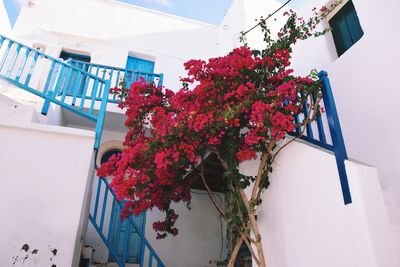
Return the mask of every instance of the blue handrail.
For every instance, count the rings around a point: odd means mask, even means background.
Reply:
[[[70,64],[77,68],[87,71],[102,79],[110,79],[112,87],[120,87],[121,83],[124,83],[125,88],[129,88],[132,83],[138,81],[141,77],[148,83],[152,82],[161,87],[163,84],[163,74],[150,73],[133,70],[110,66],[98,64],[91,63],[75,60],[71,60]],[[117,103],[116,95],[109,95],[108,101],[112,103]]]
[[[122,223],[121,220],[117,220],[117,236],[114,242],[110,239],[112,226],[112,221],[116,211],[114,210],[122,211],[124,202],[117,200],[116,195],[105,178],[99,177],[96,192],[94,207],[90,207],[93,212],[90,212],[89,219],[102,239],[109,251],[111,256],[120,267],[124,267],[128,256],[128,241],[132,232],[128,229],[132,226],[135,230],[135,234],[139,236],[141,240],[140,259],[140,267],[144,267],[145,261],[144,257],[146,248],[149,252],[147,264],[148,267],[153,267],[153,260],[157,262],[157,267],[165,267],[165,266],[155,251],[147,240],[140,227],[135,222],[130,215],[126,220],[130,223],[126,224],[129,228],[125,230],[125,234],[123,238],[123,246],[122,250],[123,252],[121,256],[118,255],[118,247],[120,243],[120,231]],[[105,228],[106,224],[109,227],[107,232]],[[109,217],[108,221],[104,220]]]
[[[352,199],[347,174],[344,162],[348,159],[345,147],[345,145],[333,95],[327,71],[321,71],[318,75],[322,85],[323,103],[326,112],[319,115],[314,122],[306,126],[306,130],[303,136],[299,137],[302,139],[313,144],[333,152],[335,155],[341,186],[344,203],[345,205],[352,203]],[[307,117],[309,111],[307,105],[307,100],[303,105],[304,109],[301,115],[297,116],[296,120],[297,124],[300,121],[300,117],[304,118]],[[324,121],[328,121],[328,124],[331,142],[327,140],[324,127]],[[299,126],[291,135],[296,136],[302,132],[302,130]],[[314,130],[318,131],[318,138],[314,134]]]
[[[349,184],[344,162],[348,159],[343,136],[335,103],[333,96],[331,87],[327,72],[322,70],[319,74],[319,77],[322,82],[322,88],[323,98],[324,102],[331,136],[333,145],[333,151],[335,155],[338,168],[344,202],[346,204],[352,203],[352,201]]]
[[[95,150],[99,147],[103,124],[106,112],[106,107],[110,89],[110,82],[96,76],[59,59],[54,58],[46,54],[24,45],[4,36],[0,35],[0,78],[1,78],[45,100],[42,110],[42,114],[47,115],[50,103],[54,103],[96,123],[96,133]],[[96,101],[101,101],[98,114],[94,110]]]

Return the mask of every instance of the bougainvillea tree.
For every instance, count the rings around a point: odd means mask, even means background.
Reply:
[[[320,113],[321,86],[315,74],[305,77],[294,76],[290,61],[292,47],[297,41],[326,33],[314,31],[317,25],[331,9],[323,8],[313,17],[306,21],[300,18],[292,11],[284,13],[289,18],[278,34],[278,38],[273,39],[265,21],[261,20],[260,25],[265,34],[266,49],[260,51],[252,50],[245,45],[235,49],[226,56],[205,60],[190,60],[184,65],[188,73],[187,77],[182,79],[184,87],[176,92],[147,83],[143,80],[133,84],[129,89],[121,88],[114,89],[122,99],[120,106],[126,109],[127,119],[125,123],[129,130],[125,138],[123,151],[101,166],[98,172],[99,176],[113,176],[111,185],[120,200],[126,200],[122,216],[137,215],[149,209],[157,208],[165,213],[165,220],[153,223],[153,227],[159,238],[178,234],[178,229],[174,226],[178,216],[170,205],[174,202],[190,202],[191,198],[190,188],[193,181],[190,172],[197,170],[208,191],[213,203],[229,225],[228,229],[230,258],[227,266],[232,266],[243,242],[248,246],[254,262],[261,266],[266,266],[264,254],[257,222],[257,208],[261,202],[262,193],[269,185],[268,178],[271,172],[274,159],[289,141],[285,141],[286,135],[298,128],[302,129]],[[224,169],[223,178],[227,185],[227,206],[220,206],[211,193],[204,176],[203,160],[210,153],[216,153]],[[241,162],[258,158],[260,164],[256,176],[246,176],[240,173],[238,167]],[[306,108],[310,111],[307,116],[300,116],[300,120],[295,118]]]

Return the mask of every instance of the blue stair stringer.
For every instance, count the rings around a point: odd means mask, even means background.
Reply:
[[[94,207],[91,208],[89,219],[100,236],[110,253],[110,255],[120,267],[124,267],[128,257],[129,243],[132,234],[138,235],[141,242],[139,261],[140,267],[146,266],[151,267],[155,266],[160,267],[165,267],[165,266],[157,254],[151,246],[140,228],[136,224],[131,215],[126,220],[128,220],[127,229],[125,229],[125,234],[121,237],[121,232],[122,222],[118,219],[116,225],[112,225],[116,209],[112,208],[116,203],[119,213],[123,208],[123,202],[118,200],[114,192],[108,183],[107,179],[99,177],[96,191]],[[113,227],[117,227],[117,235],[116,240],[112,241],[111,234]],[[122,249],[122,255],[118,255],[121,247],[121,243],[123,244]],[[134,228],[135,232],[130,231],[130,227]]]
[[[94,148],[97,150],[99,146],[109,96],[110,86],[110,82],[100,78],[70,64],[59,59],[56,59],[48,55],[1,35],[0,36],[0,78],[45,100],[42,110],[42,114],[46,115],[49,109],[50,103],[54,103],[83,117],[96,123],[96,138]],[[95,111],[95,106],[99,110]]]

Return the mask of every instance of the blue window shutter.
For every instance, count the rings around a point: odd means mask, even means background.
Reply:
[[[127,62],[126,68],[130,70],[134,70],[139,72],[152,73],[154,72],[154,63],[155,62],[151,61],[129,56]]]
[[[148,73],[153,75],[154,71],[154,62],[152,61],[142,59],[128,56],[126,67],[126,69],[133,71],[139,72],[139,75],[138,73],[134,73],[128,74],[125,76],[126,80],[126,87],[129,88],[132,83],[137,81],[141,78],[145,79],[148,82],[152,82],[151,75],[145,75]]]
[[[353,43],[352,42],[351,36],[348,30],[345,18],[341,12],[340,14],[336,14],[330,21],[330,25],[332,28],[332,32],[334,39],[335,45],[339,56],[343,54],[347,49],[351,47]]]
[[[332,33],[334,40],[338,56],[340,56],[345,52],[362,37],[364,33],[362,29],[354,6],[351,0],[350,0],[329,20],[329,24],[332,29]]]
[[[362,29],[360,24],[359,19],[355,10],[353,3],[350,1],[347,9],[345,13],[345,17],[348,29],[352,39],[354,45],[359,39],[360,40],[364,33]]]
[[[79,54],[62,51],[60,54],[59,58],[66,60],[71,59],[90,63],[91,59],[91,57],[86,55]],[[67,94],[68,96],[72,96],[76,82],[78,81],[78,74],[77,72],[73,72],[72,76],[71,74],[71,79],[70,86],[67,90]],[[85,81],[81,79],[81,84],[78,89],[78,95],[81,96],[83,92],[84,84],[85,86]],[[88,64],[86,65],[82,64],[75,65],[75,67],[77,67],[85,71],[88,71]]]

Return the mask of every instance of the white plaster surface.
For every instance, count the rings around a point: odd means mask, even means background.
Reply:
[[[400,129],[400,125],[392,122],[398,121],[397,100],[400,96],[399,85],[390,77],[397,77],[397,63],[400,59],[400,53],[398,49],[400,41],[397,26],[397,11],[400,7],[400,2],[391,0],[371,1],[353,0],[364,34],[362,38],[338,59],[332,37],[330,33],[324,37],[308,41],[300,45],[295,51],[294,68],[303,74],[310,68],[325,69],[329,74],[338,111],[349,157],[377,167],[382,188],[393,193],[396,198],[397,206],[400,207],[400,166],[398,162],[400,155],[400,145],[397,135]],[[300,12],[306,15],[313,6],[320,6],[326,3],[322,0],[307,1]]]
[[[393,232],[388,219],[378,178],[375,168],[348,161],[346,167],[353,200],[352,204],[344,205],[340,185],[335,159],[332,154],[314,148],[302,143],[296,142],[291,144],[278,156],[275,167],[270,179],[271,183],[270,188],[265,191],[258,218],[265,253],[269,267],[304,267],[309,266],[340,267],[384,267],[394,267],[399,266],[399,261],[394,245]],[[241,172],[255,175],[258,167],[256,161],[241,164]]]
[[[1,176],[3,180],[0,190],[1,199],[0,206],[0,212],[2,219],[0,230],[0,266],[49,266],[53,264],[60,266],[76,266],[79,259],[79,244],[82,234],[82,225],[87,218],[81,215],[84,211],[84,200],[90,172],[94,140],[94,133],[86,131],[61,127],[23,123],[10,124],[0,120],[0,148]],[[28,244],[30,249],[26,252],[21,250],[24,244]],[[57,249],[57,254],[53,256],[52,249]]]
[[[354,159],[377,167],[382,188],[392,193],[396,199],[396,206],[400,208],[400,165],[396,162],[400,156],[400,144],[397,140],[397,134],[400,129],[399,123],[392,123],[397,120],[397,100],[399,96],[399,85],[389,77],[397,77],[397,63],[400,59],[400,53],[398,49],[400,38],[397,27],[397,11],[400,7],[400,2],[391,0],[371,1],[353,0],[364,34],[358,42],[338,59],[331,32],[325,36],[298,43],[294,50],[293,67],[298,74],[307,75],[311,69],[324,70],[328,71],[349,157]],[[252,1],[235,0],[220,27],[219,42],[221,46],[221,51],[228,51],[238,44],[236,36],[238,32],[249,29],[257,23],[255,19],[269,14],[282,4],[274,0]],[[312,16],[312,7],[320,7],[333,1],[321,0],[305,0],[297,12],[304,17]],[[247,35],[250,47],[263,47],[259,29],[255,29]],[[281,17],[285,8],[267,22],[274,33],[283,23]],[[328,27],[328,22],[323,20],[320,29]]]
[[[348,153],[351,158],[377,166],[380,180],[375,169],[350,162],[346,162],[354,203],[347,206],[343,205],[334,156],[299,143],[294,144],[280,157],[271,180],[272,184],[262,205],[263,212],[260,217],[268,262],[271,267],[327,266],[354,267],[363,266],[395,267],[400,265],[393,257],[390,236],[391,227],[388,223],[378,181],[390,197],[396,220],[400,203],[400,166],[397,162],[400,157],[400,146],[396,135],[399,131],[397,104],[399,89],[395,79],[400,54],[398,50],[399,38],[396,19],[400,4],[394,0],[372,1],[353,0],[365,34],[362,39],[338,59],[330,35],[298,45],[295,49],[294,67],[299,73],[306,74],[311,68],[326,69],[329,73]],[[155,72],[163,72],[165,76],[165,85],[175,90],[180,88],[178,77],[184,75],[183,62],[192,58],[207,58],[226,53],[239,44],[237,39],[239,31],[249,29],[261,15],[265,16],[281,5],[275,0],[253,1],[235,0],[222,24],[217,27],[107,0],[74,0],[68,1],[40,0],[32,7],[23,7],[14,31],[16,38],[29,44],[42,43],[47,45],[45,52],[57,58],[62,49],[90,54],[92,62],[120,67],[125,66],[127,56],[140,54],[155,60]],[[146,236],[168,266],[192,267],[193,261],[207,267],[208,260],[218,259],[220,246],[219,240],[218,217],[207,198],[200,195],[193,198],[193,210],[187,212],[183,206],[177,206],[177,210],[181,211],[181,235],[174,239],[154,241],[150,223],[160,215],[155,211],[149,213],[146,228]],[[0,156],[19,151],[18,162],[31,166],[32,158],[41,162],[55,161],[54,166],[65,168],[62,158],[38,155],[33,146],[50,143],[46,137],[35,142],[27,142],[37,135],[26,132],[25,138],[11,138],[8,133],[0,142],[14,143],[21,139],[21,149],[0,150]],[[117,122],[122,120],[122,116],[106,123],[107,130],[103,133],[103,140],[122,140],[123,130],[114,128]],[[313,6],[320,6],[328,2],[323,0],[307,0],[302,6],[299,14],[307,16]],[[65,123],[61,112],[55,108],[54,116],[50,119],[38,119],[42,122],[54,124]],[[90,129],[87,124],[67,114],[67,124],[74,127]],[[35,182],[41,177],[32,179],[32,174],[22,168],[19,172],[26,171],[26,177],[18,176],[23,185]],[[255,30],[247,37],[251,46],[260,47],[257,35],[259,31]],[[70,195],[80,196],[85,187],[83,181]],[[267,22],[275,31],[279,26],[280,20]],[[16,188],[21,187],[21,182],[4,180]],[[60,186],[51,179],[53,188],[45,186],[46,192]],[[86,179],[87,174],[67,177],[73,179]],[[0,24],[3,18],[3,6],[0,0]],[[40,83],[46,77],[37,77],[32,81]],[[10,195],[9,187],[1,186],[4,192]],[[74,141],[69,145],[71,149],[81,141]],[[51,155],[58,155],[58,143]],[[13,211],[26,209],[23,205],[17,210],[13,204]],[[192,251],[205,253],[194,256]],[[46,126],[34,126],[36,131]],[[28,196],[34,193],[25,188]],[[5,167],[13,166],[6,161]],[[44,238],[37,235],[38,242]],[[0,136],[5,133],[1,127]],[[400,236],[397,229],[397,242]],[[55,174],[60,172],[54,167]]]
[[[207,58],[217,53],[216,41],[216,26],[138,7],[120,2],[107,0],[72,0],[68,1],[40,0],[32,7],[23,7],[14,28],[17,39],[30,43],[44,43],[47,47],[45,52],[57,58],[62,49],[91,55],[91,62],[118,67],[125,67],[128,55],[134,55],[155,61],[155,73],[163,72],[165,76],[164,85],[174,90],[180,89],[182,85],[179,81],[179,77],[185,74],[183,63],[191,58]]]

